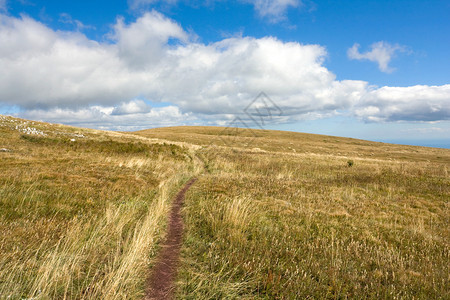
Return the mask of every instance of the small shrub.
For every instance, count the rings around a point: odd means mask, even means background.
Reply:
[[[349,160],[348,159],[347,164],[348,167],[352,167],[354,165],[354,161],[353,160]]]

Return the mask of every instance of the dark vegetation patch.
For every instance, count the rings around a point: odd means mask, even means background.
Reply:
[[[21,135],[21,139],[34,144],[45,146],[55,146],[66,147],[74,151],[93,152],[98,152],[108,154],[141,154],[147,156],[164,155],[168,155],[179,158],[183,158],[186,151],[181,147],[176,145],[164,143],[162,144],[154,143],[156,144],[147,144],[140,142],[123,142],[112,140],[100,141],[88,139],[87,140],[79,139],[72,141],[69,139],[64,139],[52,137],[46,137],[27,135]]]

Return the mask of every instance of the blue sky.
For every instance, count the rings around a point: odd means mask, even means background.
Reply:
[[[252,121],[242,111],[262,90],[282,109],[283,114],[266,124],[267,128],[345,136],[373,140],[450,148],[450,2],[446,1],[315,1],[303,0],[167,1],[145,0],[113,1],[0,0],[0,113],[47,121],[105,129],[127,130],[176,125],[228,125],[237,115],[253,127]]]

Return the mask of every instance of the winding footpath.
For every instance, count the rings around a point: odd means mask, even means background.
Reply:
[[[175,287],[174,283],[176,278],[179,261],[180,252],[182,244],[184,226],[181,214],[181,210],[185,198],[185,194],[197,179],[193,178],[187,182],[183,189],[179,191],[172,205],[169,220],[166,239],[161,248],[160,252],[147,283],[146,300],[153,299],[173,299]]]

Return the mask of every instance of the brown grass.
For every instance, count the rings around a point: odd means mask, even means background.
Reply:
[[[0,229],[2,233],[0,243],[0,299],[19,299],[23,298],[44,299],[135,299],[143,297],[146,274],[156,253],[164,228],[171,198],[177,188],[195,172],[190,149],[167,143],[161,143],[124,134],[95,131],[3,117],[0,123],[0,147],[10,151],[0,153]],[[25,134],[19,130],[24,127],[33,127],[44,134]]]
[[[244,130],[226,131],[222,128],[204,127],[176,127],[142,131],[134,134],[99,131],[0,117],[0,148],[9,149],[0,155],[0,299],[137,299],[143,296],[145,279],[164,235],[170,199],[189,177],[203,173],[187,195],[183,212],[186,228],[177,293],[181,299],[244,299],[365,298],[448,299],[450,242],[449,218],[450,180],[450,150],[385,144],[352,139],[287,132]],[[26,133],[26,127],[36,128],[31,135]]]
[[[185,216],[188,228],[183,255],[184,263],[179,282],[179,298],[196,299],[241,299],[368,298],[449,299],[449,218],[450,180],[448,174],[450,150],[394,145],[333,137],[269,131],[255,131],[257,136],[250,145],[245,145],[250,133],[244,129],[237,137],[220,136],[222,129],[200,127],[194,128],[178,127],[144,131],[139,133],[148,136],[167,135],[169,139],[196,143],[206,147],[197,154],[203,157],[209,172],[199,180],[187,197]],[[354,162],[352,167],[347,166],[350,159]]]

